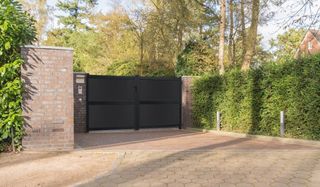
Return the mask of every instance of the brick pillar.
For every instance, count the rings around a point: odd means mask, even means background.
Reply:
[[[190,76],[183,76],[181,77],[182,81],[182,128],[189,128],[193,126],[192,123],[192,94],[191,90],[192,84],[194,77]]]
[[[86,92],[87,88],[87,74],[85,73],[80,73],[76,72],[78,73],[74,73],[74,124],[75,122],[74,130],[76,133],[80,133],[87,132],[87,105],[86,107],[87,96]]]
[[[21,74],[25,91],[23,97],[23,113],[25,124],[25,129],[26,135],[23,139],[22,144],[25,149],[30,150],[69,150],[74,148],[74,125],[73,90],[73,69],[72,65],[73,57],[73,50],[69,48],[45,47],[27,46],[22,48],[22,56],[25,62],[21,70]]]

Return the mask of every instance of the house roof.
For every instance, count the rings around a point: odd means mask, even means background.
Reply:
[[[320,30],[313,29],[309,29],[308,31],[305,35],[298,48],[296,51],[295,56],[295,58],[299,58],[301,50],[300,46],[301,48],[301,46],[307,38],[307,33],[309,33],[309,32],[312,33],[312,34],[316,39],[318,42],[319,44],[320,42]]]
[[[315,29],[311,30],[310,31],[319,42],[320,42],[320,30],[313,30]]]

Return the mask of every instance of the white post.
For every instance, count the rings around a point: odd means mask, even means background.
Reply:
[[[221,114],[218,110],[217,113],[217,122],[216,127],[217,125],[217,130],[220,131],[221,127]]]
[[[285,115],[284,111],[281,111],[280,114],[280,135],[282,138],[285,134]]]

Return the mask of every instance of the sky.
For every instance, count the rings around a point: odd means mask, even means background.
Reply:
[[[269,12],[274,12],[272,19],[265,24],[259,26],[258,31],[263,37],[262,43],[263,47],[267,49],[270,48],[269,42],[272,38],[276,38],[277,35],[284,32],[289,28],[284,28],[284,23],[291,24],[287,22],[288,17],[292,16],[299,10],[301,11],[295,16],[296,18],[302,15],[306,15],[311,14],[315,15],[318,11],[319,15],[320,15],[320,0],[314,0],[313,6],[300,10],[301,6],[301,2],[306,0],[287,0],[281,7],[271,6],[266,12],[271,13]],[[107,12],[112,10],[115,2],[120,4],[128,9],[132,8],[134,5],[133,0],[98,0],[98,4],[96,8],[95,7],[96,11]],[[320,21],[320,17],[316,17],[316,19],[312,18],[308,20],[304,20],[299,26],[302,27],[307,28],[311,25],[311,28],[316,29],[320,29]],[[59,1],[57,0],[48,0],[48,5],[52,7]],[[54,20],[52,27],[56,27],[58,25],[57,20]],[[319,22],[311,24],[311,22],[319,20]],[[296,26],[298,25],[293,25]]]
[[[269,42],[272,38],[276,38],[278,34],[283,33],[290,28],[301,28],[320,29],[320,0],[312,0],[314,1],[312,6],[301,9],[301,2],[306,0],[288,0],[280,7],[270,7],[270,11],[272,11],[275,13],[272,19],[263,25],[258,28],[258,32],[263,35],[264,38],[262,42],[265,47],[269,47]],[[296,19],[304,15],[314,15],[305,20],[300,23],[293,23],[289,21],[292,16],[292,19]],[[300,12],[297,15],[296,12]],[[289,28],[285,28],[286,25]]]

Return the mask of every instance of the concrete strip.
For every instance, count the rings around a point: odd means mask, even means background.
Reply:
[[[88,132],[93,134],[97,133],[95,134],[106,133],[121,133],[138,132],[136,133],[143,132],[141,133],[146,132],[157,132],[161,131],[159,132],[172,131],[178,131],[182,130],[176,127],[172,127],[174,128],[149,128],[136,130],[132,129],[128,129],[112,130],[96,130],[90,131]]]
[[[248,134],[231,132],[223,131],[210,130],[195,128],[187,128],[186,130],[198,132],[211,133],[222,136],[228,136],[240,138],[247,138],[259,140],[268,141],[277,141],[283,143],[295,144],[311,146],[315,146],[320,148],[320,141],[308,140],[299,139],[289,138],[274,137],[270,136],[256,135],[252,135]]]
[[[68,50],[73,51],[73,48],[63,47],[49,46],[44,46],[30,45],[24,45],[26,46],[22,46],[22,48],[31,48],[42,49],[46,49],[61,50]]]

